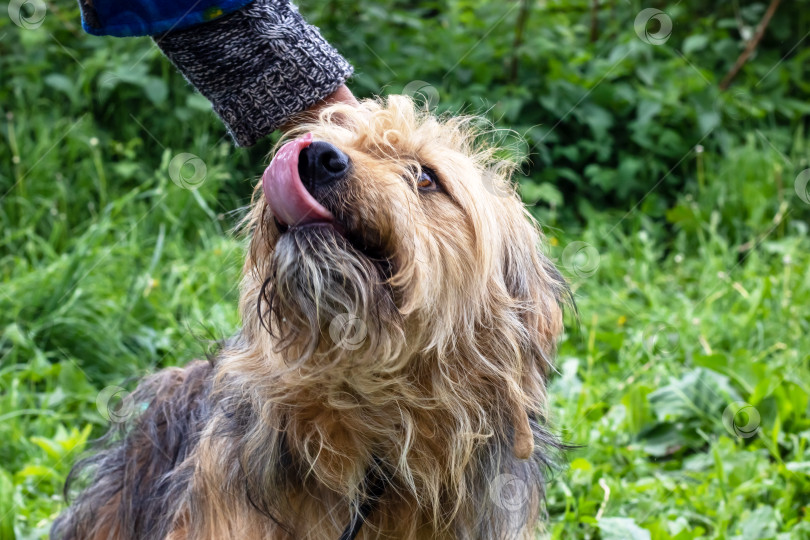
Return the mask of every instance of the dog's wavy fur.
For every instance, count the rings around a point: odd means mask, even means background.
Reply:
[[[99,446],[98,452],[77,465],[71,476],[87,486],[52,528],[52,539],[260,540],[290,538],[336,539],[368,495],[367,474],[372,467],[387,486],[361,530],[360,538],[533,538],[541,516],[546,470],[559,445],[547,430],[545,385],[569,292],[562,277],[541,251],[542,235],[523,207],[510,180],[512,167],[496,160],[496,149],[484,145],[470,118],[438,118],[417,109],[409,98],[394,95],[385,101],[365,100],[359,109],[336,104],[291,135],[307,132],[338,147],[350,157],[353,169],[345,187],[329,194],[324,201],[342,225],[342,232],[321,224],[280,231],[258,186],[247,224],[252,235],[241,287],[242,329],[212,361],[162,371],[143,382],[133,397],[145,410]],[[336,317],[357,317],[364,340],[347,348],[330,328]],[[530,459],[520,459],[514,449],[522,420],[530,419],[534,447]],[[421,194],[415,184],[422,167],[435,171],[442,189]]]

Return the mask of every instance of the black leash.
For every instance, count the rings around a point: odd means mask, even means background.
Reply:
[[[385,478],[381,468],[381,461],[375,457],[374,464],[366,473],[364,483],[367,487],[368,498],[361,504],[358,512],[344,530],[338,540],[354,540],[365,522],[377,506],[385,490],[386,484]]]

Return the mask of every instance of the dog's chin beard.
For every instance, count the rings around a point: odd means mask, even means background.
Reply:
[[[387,273],[390,269],[386,259],[362,251],[330,224],[313,224],[302,227],[291,227],[279,237],[273,251],[269,271],[259,299],[259,309],[262,323],[275,339],[276,348],[288,362],[295,363],[317,357],[332,362],[350,356],[355,359],[379,353],[389,353],[390,333],[401,327]]]

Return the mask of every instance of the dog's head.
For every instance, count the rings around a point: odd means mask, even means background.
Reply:
[[[299,126],[281,145],[257,188],[249,221],[252,234],[241,292],[243,330],[235,350],[225,356],[220,375],[251,398],[263,434],[273,424],[305,468],[336,493],[356,493],[373,456],[397,469],[395,482],[432,515],[434,523],[447,523],[474,490],[504,470],[521,475],[531,489],[534,512],[541,497],[542,481],[530,480],[554,443],[542,426],[547,368],[562,325],[562,306],[569,295],[563,279],[541,251],[542,234],[523,206],[509,178],[513,167],[498,158],[498,148],[483,144],[472,119],[440,118],[415,108],[410,98],[395,96],[383,101],[366,100],[357,107],[336,104],[321,113],[318,121]],[[468,509],[472,524],[483,505],[498,514],[483,490]],[[275,447],[262,438],[255,451]],[[271,463],[264,454],[247,462]]]
[[[356,367],[367,357],[364,372],[399,370],[417,356],[442,358],[459,352],[489,363],[496,354],[520,373],[529,363],[542,370],[562,325],[560,303],[567,289],[559,274],[540,251],[541,233],[528,216],[510,180],[512,165],[495,159],[497,149],[483,145],[471,119],[441,119],[417,109],[409,98],[394,95],[385,101],[364,101],[359,108],[337,104],[324,111],[317,122],[300,126],[277,151],[258,188],[252,217],[253,235],[242,293],[246,330],[255,338],[268,334],[267,342],[287,363],[336,367],[329,377],[357,381]]]

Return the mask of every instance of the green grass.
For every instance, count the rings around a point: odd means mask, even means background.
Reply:
[[[549,535],[554,538],[628,539],[644,538],[789,539],[810,537],[810,353],[810,241],[807,224],[810,208],[794,192],[795,175],[810,165],[804,132],[772,119],[707,152],[687,154],[666,179],[682,187],[676,197],[658,197],[657,176],[642,179],[650,194],[637,204],[603,209],[598,196],[576,198],[581,220],[542,204],[534,209],[547,226],[551,251],[574,288],[581,319],[569,323],[550,392],[555,425],[567,442],[582,445],[549,483]],[[69,468],[90,438],[102,434],[107,424],[95,402],[104,387],[132,388],[136,376],[203,356],[212,343],[237,329],[236,300],[243,244],[230,234],[263,167],[266,148],[234,149],[208,107],[160,57],[148,40],[93,40],[80,35],[74,3],[51,4],[43,27],[25,31],[0,17],[0,214],[0,540],[45,538],[50,523],[63,507],[60,491]],[[185,152],[199,156],[207,167],[204,181],[197,191],[180,188],[168,175],[170,159]],[[750,404],[728,422],[723,413],[735,402]],[[537,182],[523,180],[527,195]]]
[[[587,537],[596,515],[628,517],[652,533],[652,538],[803,538],[810,533],[807,512],[810,489],[810,422],[807,415],[810,382],[807,304],[810,299],[808,240],[804,223],[789,223],[784,234],[773,231],[751,250],[743,252],[707,225],[699,236],[680,232],[672,240],[672,251],[665,251],[659,240],[667,234],[656,225],[639,219],[632,231],[607,234],[614,220],[582,230],[582,237],[599,248],[599,268],[593,276],[575,282],[582,320],[580,333],[567,338],[558,361],[560,372],[552,387],[553,410],[568,439],[587,446],[571,454],[571,468],[557,477],[552,489],[550,509],[555,537]],[[730,404],[743,401],[753,406],[733,416],[740,407],[730,409],[725,424],[723,413]],[[620,535],[615,538],[644,538]]]

